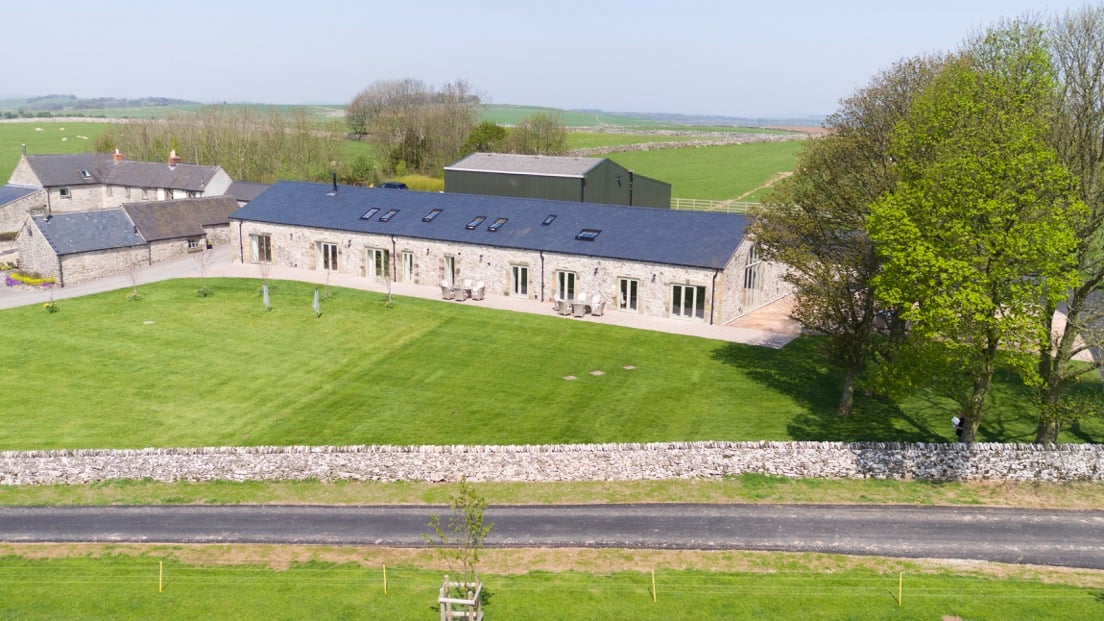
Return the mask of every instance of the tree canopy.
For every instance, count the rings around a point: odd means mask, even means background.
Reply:
[[[991,31],[944,67],[935,80],[914,99],[907,117],[896,128],[890,152],[899,176],[894,192],[872,205],[868,222],[870,233],[885,261],[874,282],[880,298],[902,310],[902,316],[912,324],[911,341],[918,349],[938,351],[938,356],[924,356],[918,374],[958,375],[966,380],[952,397],[959,402],[965,424],[964,441],[972,441],[985,410],[996,363],[1001,356],[1031,382],[1034,369],[1028,352],[1044,340],[1042,315],[1075,283],[1074,254],[1077,244],[1074,223],[1084,207],[1076,196],[1073,176],[1059,163],[1055,150],[1047,143],[1050,107],[1057,86],[1040,30],[1028,24],[1014,23]]]
[[[795,173],[783,181],[755,214],[750,233],[760,242],[765,258],[782,262],[790,268],[785,278],[795,286],[796,305],[793,316],[807,329],[825,336],[824,344],[829,360],[846,373],[838,410],[841,415],[850,415],[855,385],[879,343],[878,320],[885,332],[900,327],[891,309],[879,307],[870,282],[882,264],[865,226],[870,205],[894,189],[896,175],[888,150],[895,125],[906,116],[912,97],[932,78],[941,60],[934,58],[918,58],[901,62],[876,76],[869,85],[842,102],[840,110],[828,118],[825,125],[831,131],[821,139],[810,142],[799,155]]]
[[[436,174],[446,165],[459,158],[468,137],[477,120],[480,99],[466,81],[458,80],[435,90],[419,80],[409,78],[401,80],[387,80],[377,81],[359,93],[347,107],[345,118],[351,132],[362,135],[376,146],[388,172]]]
[[[264,110],[243,106],[207,106],[192,115],[175,115],[163,120],[132,120],[128,123],[114,125],[95,142],[94,149],[100,152],[110,152],[118,148],[129,160],[164,161],[172,149],[185,161],[201,164],[219,165],[235,180],[269,183],[282,179],[327,180],[332,172],[341,167],[340,156],[341,135],[320,130],[318,123],[301,108],[287,112],[272,108]]]

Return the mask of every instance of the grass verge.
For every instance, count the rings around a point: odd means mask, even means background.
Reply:
[[[487,550],[481,563],[489,619],[796,619],[939,619],[943,614],[968,619],[1097,619],[1101,613],[1104,572],[974,563],[856,558],[829,555],[740,552],[683,552],[569,549],[565,550]],[[436,618],[436,590],[445,571],[431,550],[233,546],[0,546],[0,615],[7,619],[192,619],[196,618],[259,619]]]
[[[1063,509],[1104,509],[1104,485],[1089,483],[952,482],[934,483],[911,481],[796,479],[756,475],[745,475],[718,480],[548,483],[499,482],[470,484],[492,505],[523,504],[597,504],[662,502],[709,503],[824,503],[959,505]],[[0,506],[51,505],[272,504],[350,505],[447,504],[455,492],[455,484],[410,482],[388,483],[343,481],[329,482],[314,481],[167,483],[144,481],[112,481],[90,485],[0,486]]]

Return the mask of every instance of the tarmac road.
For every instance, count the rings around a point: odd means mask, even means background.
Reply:
[[[812,551],[843,554],[922,558],[970,559],[1014,563],[1104,569],[1104,511],[1078,511],[916,506],[639,504],[633,505],[495,506],[487,509],[485,519],[495,525],[486,543],[488,547],[604,547],[666,549]],[[182,506],[40,507],[0,508],[0,540],[13,542],[135,542],[299,544],[422,547],[431,513],[447,514],[447,508],[424,506]]]

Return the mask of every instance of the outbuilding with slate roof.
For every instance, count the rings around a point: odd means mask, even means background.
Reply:
[[[149,262],[155,263],[211,249],[215,246],[224,246],[229,243],[229,223],[228,216],[239,208],[238,202],[231,196],[212,197],[141,203],[129,203],[122,206],[138,233],[149,245]]]
[[[109,275],[124,273],[148,264],[147,244],[137,232],[133,224],[122,209],[32,216],[26,220],[18,238],[20,260],[22,269],[55,278],[59,286],[81,282]]]
[[[25,270],[56,278],[60,287],[131,270],[190,254],[209,253],[217,246],[225,246],[229,241],[229,214],[238,209],[237,201],[228,196],[128,204],[114,209],[33,216],[27,219],[17,239],[20,267]]]
[[[0,188],[0,234],[17,232],[29,214],[37,212],[45,214],[46,191],[40,188],[9,184]]]
[[[370,188],[336,187],[310,183],[279,182],[231,216],[231,243],[238,261],[356,274],[368,279],[454,288],[466,282],[483,282],[486,295],[518,296],[541,301],[592,299],[597,294],[609,310],[714,323],[725,323],[789,293],[780,266],[761,261],[754,242],[746,238],[746,218],[739,214],[676,211],[611,205],[465,194],[412,192]]]

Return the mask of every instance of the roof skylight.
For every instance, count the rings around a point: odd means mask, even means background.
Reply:
[[[499,230],[508,220],[508,218],[500,217],[495,220],[492,224],[488,226],[487,230],[491,232],[495,232]]]
[[[399,211],[399,209],[389,209],[384,215],[380,216],[379,221],[382,222],[387,222],[391,220]]]

